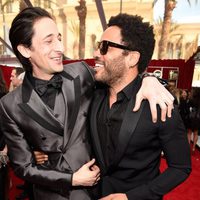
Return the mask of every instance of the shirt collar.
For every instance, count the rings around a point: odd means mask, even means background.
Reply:
[[[117,99],[122,99],[120,98],[126,97],[129,101],[133,96],[134,95],[136,94],[133,94],[134,89],[138,82],[139,78],[139,76],[136,77],[136,78],[125,87],[117,94]]]

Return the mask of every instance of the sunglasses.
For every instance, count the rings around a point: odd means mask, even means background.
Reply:
[[[102,41],[97,43],[97,47],[100,51],[101,56],[102,55],[106,55],[108,50],[109,45],[111,47],[113,47],[126,50],[132,50],[126,46],[115,43],[108,41],[104,40]]]

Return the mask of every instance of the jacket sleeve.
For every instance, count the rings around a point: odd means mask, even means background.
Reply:
[[[4,139],[3,132],[1,128],[2,125],[0,123],[0,151],[2,151],[4,149],[5,145]]]
[[[129,199],[146,200],[146,199],[150,200],[154,200],[161,199],[162,196],[167,193],[185,180],[189,175],[191,171],[191,165],[190,150],[189,145],[187,140],[186,131],[184,127],[183,123],[177,109],[174,109],[172,117],[167,119],[166,122],[160,122],[158,133],[159,138],[161,143],[162,149],[166,158],[168,168],[153,180],[137,187],[131,190],[126,193],[128,198]]]
[[[13,168],[16,175],[21,178],[28,181],[33,183],[42,185],[47,186],[50,188],[54,188],[67,190],[71,186],[72,172],[58,172],[60,171],[42,169],[42,168],[34,164],[34,158],[32,152],[31,147],[28,143],[23,133],[19,127],[16,123],[12,118],[12,116],[9,116],[2,101],[0,99],[0,120],[3,132],[5,136],[5,141],[8,147],[8,154]]]

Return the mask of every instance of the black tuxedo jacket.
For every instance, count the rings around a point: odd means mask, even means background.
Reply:
[[[176,108],[174,110],[171,118],[167,118],[166,122],[161,122],[159,114],[158,120],[156,123],[152,123],[149,103],[144,100],[139,111],[135,113],[132,111],[135,103],[135,96],[141,83],[140,77],[138,78],[137,85],[134,89],[133,93],[133,97],[128,104],[119,133],[117,148],[113,157],[113,165],[108,167],[105,164],[100,143],[98,130],[97,127],[97,114],[104,97],[106,93],[105,89],[100,89],[95,92],[95,96],[91,106],[90,126],[91,130],[91,136],[93,141],[93,145],[98,162],[101,168],[102,175],[103,175],[101,183],[101,195],[105,196],[112,193],[126,193],[128,198],[132,200],[154,200],[161,199],[164,194],[168,192],[187,178],[191,170],[190,151],[183,123]],[[163,151],[166,157],[168,167],[161,175],[159,169],[161,151]]]
[[[34,183],[34,192],[36,200],[65,200],[70,198],[70,200],[85,199],[90,199],[87,191],[83,188],[73,188],[71,185],[72,174],[84,164],[90,160],[90,146],[88,143],[88,131],[86,126],[88,109],[92,97],[94,82],[92,74],[86,63],[80,62],[64,66],[64,70],[61,74],[63,80],[62,89],[62,93],[56,97],[54,111],[45,105],[33,88],[26,75],[22,85],[12,92],[3,97],[0,102],[0,119],[8,148],[10,160],[16,174],[20,177],[30,182]],[[42,165],[38,165],[34,164],[33,150],[38,150],[44,152],[49,155],[49,160]]]

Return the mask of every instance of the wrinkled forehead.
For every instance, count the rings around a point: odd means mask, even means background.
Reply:
[[[122,39],[121,33],[121,29],[117,26],[111,26],[107,28],[102,35],[101,40],[101,41],[104,40],[110,41],[118,43],[121,43]]]
[[[43,39],[48,36],[51,35],[57,35],[59,34],[58,29],[56,24],[53,19],[46,17],[42,17],[44,18],[41,18],[35,21],[33,27],[34,34],[32,39],[38,38],[39,39]]]

